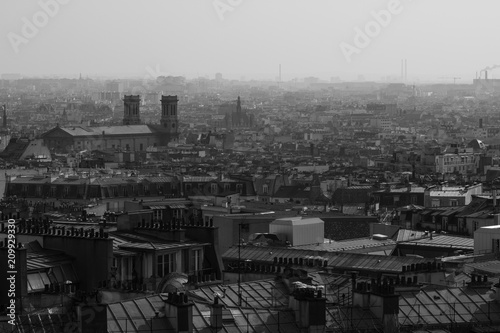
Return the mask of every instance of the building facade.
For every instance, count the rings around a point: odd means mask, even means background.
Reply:
[[[141,99],[139,95],[124,96],[124,112],[123,125],[119,126],[105,126],[87,127],[83,126],[63,127],[58,126],[41,135],[51,152],[65,153],[91,150],[145,151],[148,147],[165,146],[170,142],[175,142],[178,140],[179,128],[177,96],[162,96],[161,103],[161,117],[158,125],[141,124],[140,111],[140,107]]]

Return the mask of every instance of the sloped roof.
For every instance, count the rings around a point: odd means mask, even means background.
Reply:
[[[402,270],[402,266],[420,263],[427,263],[430,259],[410,257],[402,257],[379,255],[370,255],[354,253],[340,252],[321,252],[321,256],[328,261],[328,266],[338,270],[354,270],[390,273],[400,273]],[[274,257],[292,258],[303,258],[307,256],[317,256],[319,251],[313,250],[301,250],[292,248],[280,247],[266,247],[244,246],[240,248],[236,247],[229,248],[222,256],[223,260],[239,260],[239,258],[245,260],[249,259],[255,262],[270,263],[274,263]]]
[[[492,301],[494,298],[494,292],[488,288],[452,288],[434,287],[430,286],[418,291],[411,291],[401,292],[399,304],[400,311],[398,317],[401,330],[406,326],[414,327],[416,325],[426,326],[427,325],[470,325],[473,323],[495,323],[499,324],[498,318],[500,318],[500,304]]]

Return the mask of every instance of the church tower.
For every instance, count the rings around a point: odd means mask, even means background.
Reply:
[[[168,134],[172,141],[176,140],[178,136],[178,110],[177,108],[178,104],[178,100],[177,96],[162,96],[161,101],[162,109],[161,118],[160,122],[163,127],[166,134]]]
[[[233,126],[234,128],[238,128],[241,127],[242,118],[241,101],[240,96],[238,96],[236,108],[236,112],[233,115],[232,120]]]
[[[123,100],[124,102],[124,112],[123,125],[136,125],[141,123],[140,116],[140,104],[141,100],[139,95],[125,95]]]

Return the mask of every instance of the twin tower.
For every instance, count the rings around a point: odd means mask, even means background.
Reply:
[[[178,132],[178,100],[177,96],[161,96],[161,113],[160,124],[163,126],[165,131],[173,134]],[[140,95],[125,95],[123,100],[124,102],[124,112],[123,125],[136,125],[141,124],[140,113],[140,106],[141,100]]]

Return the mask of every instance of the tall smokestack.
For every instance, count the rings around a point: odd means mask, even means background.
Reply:
[[[483,127],[483,120],[481,117],[479,120],[479,128],[482,129]]]
[[[282,80],[281,68],[281,64],[279,64],[279,82],[283,81]]]
[[[488,72],[489,71],[485,70],[485,80],[488,80]]]

